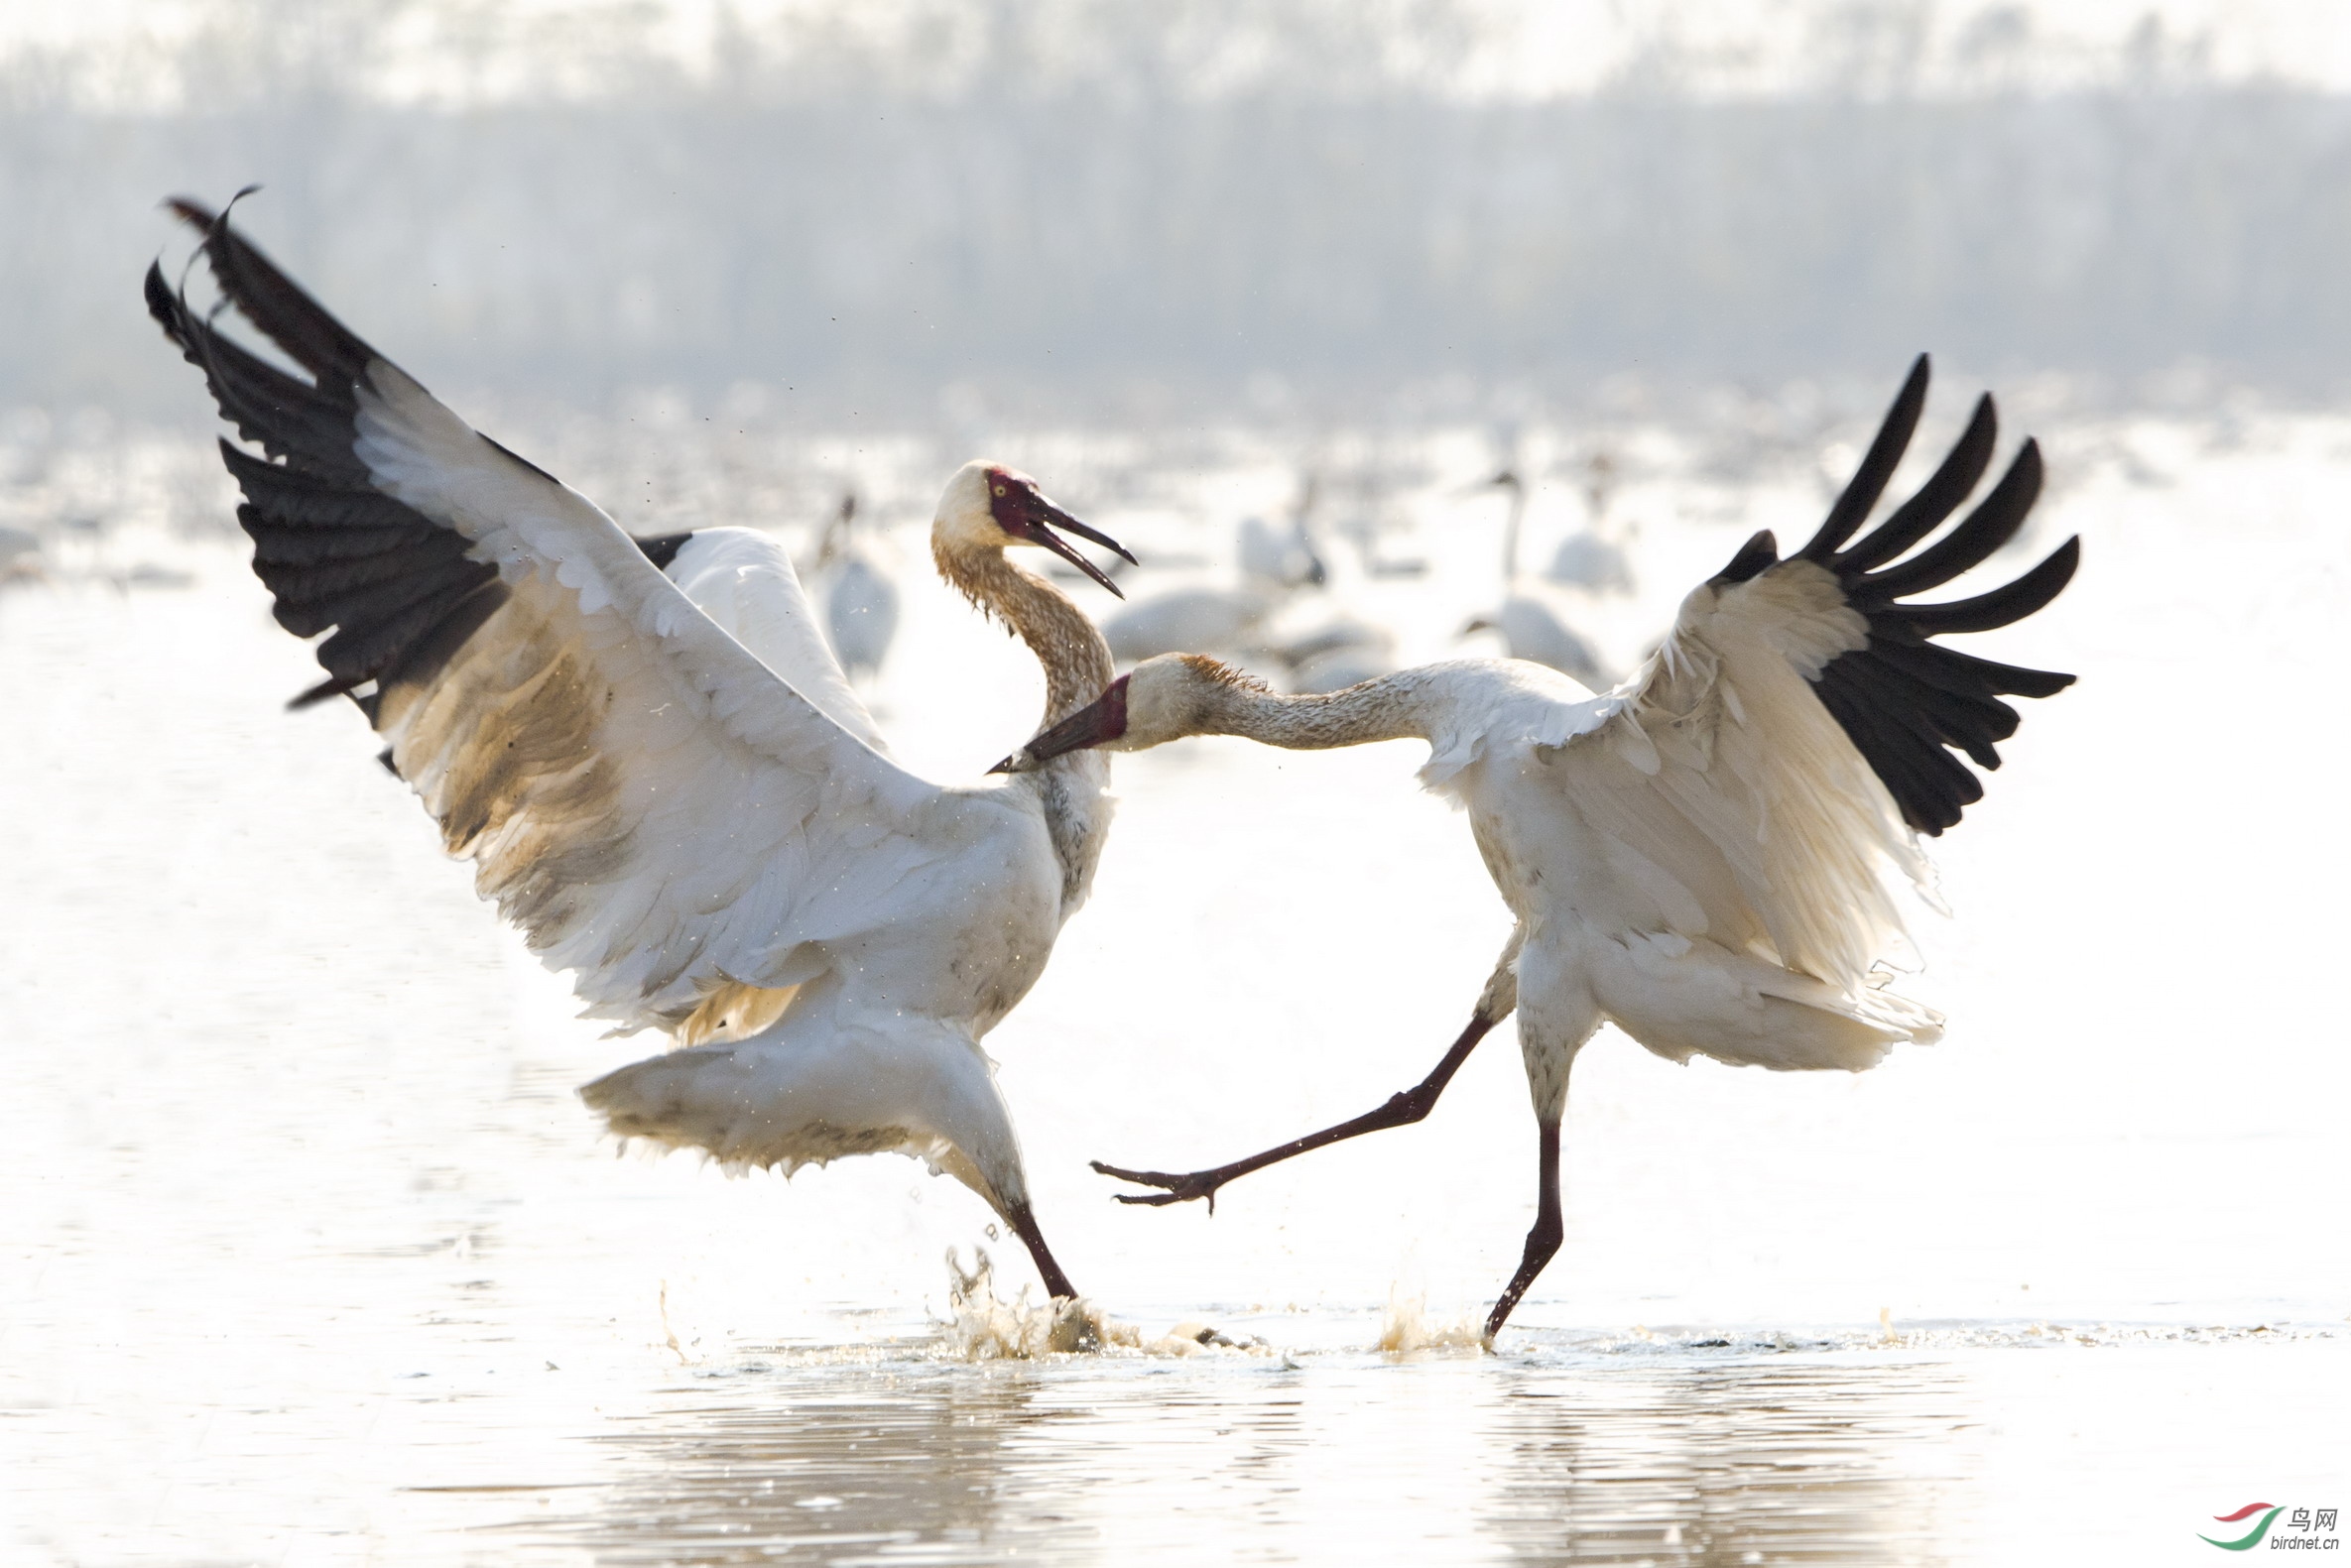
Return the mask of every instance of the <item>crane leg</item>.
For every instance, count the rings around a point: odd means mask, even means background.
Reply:
[[[1415,1124],[1428,1116],[1446,1085],[1485,1034],[1511,1010],[1489,1013],[1483,1002],[1469,1024],[1436,1066],[1418,1086],[1392,1096],[1383,1106],[1341,1124],[1301,1137],[1255,1155],[1210,1169],[1184,1173],[1132,1170],[1091,1160],[1093,1170],[1122,1180],[1165,1189],[1153,1194],[1116,1194],[1121,1203],[1160,1206],[1205,1198],[1212,1214],[1216,1190],[1228,1181],[1289,1158],[1368,1133]]]
[[[1559,1182],[1560,1125],[1555,1118],[1539,1124],[1539,1210],[1537,1220],[1527,1236],[1522,1260],[1517,1271],[1497,1301],[1485,1325],[1485,1339],[1490,1346],[1524,1294],[1562,1246],[1563,1232]]]
[[[1074,1299],[1078,1294],[1050,1252],[1029,1204],[1023,1203],[1006,1209],[1005,1218],[1016,1235],[1028,1249],[1051,1297]]]

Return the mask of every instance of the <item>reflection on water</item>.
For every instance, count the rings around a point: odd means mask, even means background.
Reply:
[[[1083,1420],[1041,1404],[1033,1378],[987,1370],[948,1369],[933,1373],[877,1377],[878,1389],[844,1389],[838,1370],[799,1372],[765,1380],[754,1402],[727,1405],[685,1404],[640,1419],[610,1438],[626,1459],[629,1478],[614,1487],[593,1514],[567,1521],[563,1529],[593,1544],[599,1560],[616,1563],[727,1563],[802,1554],[823,1561],[870,1555],[954,1563],[1042,1553],[1068,1559],[1093,1543],[1087,1525],[1017,1483],[1023,1457],[1053,1446]]]
[[[1921,1448],[1947,1444],[1957,1430],[1960,1379],[1947,1368],[1899,1365],[1873,1368],[1748,1365],[1623,1380],[1534,1380],[1511,1393],[1509,1478],[1488,1528],[1522,1562],[1896,1562],[1933,1556],[1922,1523],[1932,1509],[1913,1467]]]
[[[979,1368],[921,1364],[758,1368],[725,1381],[732,1399],[713,1401],[711,1384],[607,1435],[624,1474],[592,1506],[555,1521],[528,1520],[611,1563],[1125,1561],[1144,1560],[1503,1560],[1528,1564],[1940,1561],[1933,1476],[1966,1438],[1967,1378],[1951,1366],[1901,1360],[1850,1364],[1794,1357],[1724,1362],[1695,1351],[1632,1369],[1545,1352],[1513,1362],[1466,1355],[1399,1365],[1360,1357],[1311,1358],[1309,1365],[1142,1367],[1131,1361]]]

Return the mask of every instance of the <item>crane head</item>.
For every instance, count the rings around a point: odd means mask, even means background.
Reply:
[[[1028,773],[1064,754],[1092,747],[1123,752],[1142,750],[1190,735],[1231,732],[1220,727],[1221,707],[1237,692],[1261,697],[1268,691],[1262,681],[1203,655],[1169,653],[1146,660],[1110,684],[1096,700],[1041,732],[1021,750],[997,764],[990,773]]]
[[[934,526],[940,542],[967,548],[998,548],[1018,544],[1045,548],[1061,557],[1118,597],[1125,597],[1113,580],[1060,536],[1064,532],[1101,545],[1132,564],[1136,558],[1116,541],[1080,521],[1045,496],[1035,478],[1002,464],[976,461],[966,464],[949,483],[941,499]]]

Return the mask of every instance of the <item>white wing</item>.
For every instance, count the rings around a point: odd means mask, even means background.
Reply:
[[[1613,870],[1650,895],[1667,930],[1752,953],[1857,995],[1873,966],[1908,950],[1891,872],[1922,885],[1927,872],[1916,833],[1940,834],[1983,792],[1978,779],[1945,748],[1958,747],[1988,769],[2019,718],[1999,694],[2050,695],[2073,677],[1991,663],[1931,643],[1937,633],[1983,631],[2034,614],[2067,583],[2079,558],[2072,540],[2012,584],[1958,604],[1918,606],[1897,602],[1977,564],[2017,533],[2039,492],[2042,464],[2032,441],[1977,509],[1933,545],[1887,566],[1946,520],[1984,474],[1997,429],[1989,397],[1956,447],[1919,493],[1849,549],[1838,551],[1876,503],[1914,428],[1926,384],[1922,357],[1854,480],[1813,542],[1783,562],[1768,532],[1753,539],[1721,574],[1686,597],[1672,634],[1601,723],[1547,755],[1569,805],[1612,841]]]
[[[943,791],[892,765],[854,731],[872,732],[828,658],[810,659],[804,599],[774,576],[751,595],[756,642],[816,690],[805,694],[695,608],[630,538],[592,504],[482,436],[328,315],[224,224],[186,206],[226,296],[316,382],[303,383],[216,334],[151,270],[149,307],[207,378],[223,411],[274,462],[222,445],[248,500],[240,510],[282,623],[303,636],[335,628],[317,650],[330,678],[306,696],[351,694],[390,744],[385,761],[418,789],[453,851],[475,859],[478,883],[552,967],[571,969],[591,1014],[634,1027],[679,1022],[721,986],[793,986],[824,970],[823,944],[889,923],[922,892],[920,873],[959,831]],[[711,570],[735,543],[701,553]]]
[[[816,618],[787,551],[774,537],[752,529],[727,527],[701,530],[689,535],[664,569],[685,596],[795,689],[877,753],[889,754],[884,739],[817,627]]]

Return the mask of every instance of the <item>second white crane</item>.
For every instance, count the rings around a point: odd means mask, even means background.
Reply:
[[[2007,586],[1947,604],[1907,602],[1983,560],[2017,534],[2040,490],[2042,465],[2032,441],[1969,517],[1912,555],[1973,490],[1992,455],[1997,423],[1987,396],[1946,461],[1914,497],[1852,544],[1910,440],[1923,403],[1928,367],[1921,355],[1851,483],[1811,541],[1786,560],[1765,531],[1684,599],[1674,629],[1638,679],[1602,697],[1549,670],[1520,662],[1460,662],[1409,669],[1326,696],[1281,696],[1203,657],[1149,660],[999,767],[1019,771],[1090,746],[1132,751],[1193,734],[1233,734],[1296,750],[1413,737],[1430,744],[1423,783],[1466,805],[1482,856],[1518,923],[1463,1032],[1425,1081],[1365,1115],[1224,1166],[1181,1174],[1096,1164],[1096,1170],[1163,1190],[1122,1200],[1153,1205],[1207,1198],[1232,1179],[1315,1147],[1423,1119],[1476,1043],[1514,1009],[1539,1131],[1538,1219],[1485,1327],[1490,1340],[1560,1246],[1559,1139],[1572,1061],[1603,1022],[1675,1061],[1695,1054],[1778,1069],[1870,1068],[1895,1044],[1937,1037],[1939,1016],[1884,988],[1885,972],[1909,953],[1896,883],[1926,875],[1918,835],[1940,835],[1983,790],[1954,749],[1989,769],[2020,718],[2002,695],[2050,696],[2074,678],[1959,654],[1932,639],[2008,625],[2042,609],[2070,581],[2079,557],[2073,539]]]

